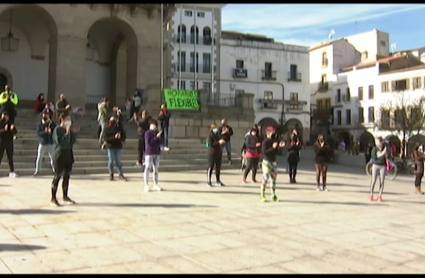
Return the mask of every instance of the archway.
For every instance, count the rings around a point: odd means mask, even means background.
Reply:
[[[12,76],[8,70],[2,67],[0,67],[0,91],[3,91],[5,86],[5,85],[9,85],[9,87],[13,89],[13,80]]]
[[[132,27],[124,21],[117,18],[111,17],[96,21],[90,28],[87,36],[89,44],[88,51],[94,51],[94,57],[88,57],[86,64],[86,93],[88,99],[92,99],[109,96],[113,104],[123,104],[126,98],[132,94],[136,88],[137,82],[137,49],[138,43],[136,35]]]
[[[258,125],[260,129],[260,134],[261,136],[264,135],[264,131],[266,127],[271,126],[272,126],[276,128],[278,125],[278,123],[275,119],[267,117],[262,119],[258,122]]]
[[[360,150],[361,152],[365,152],[366,151],[369,144],[371,144],[373,147],[375,144],[375,139],[373,135],[369,132],[368,131],[364,131],[361,135],[359,139],[360,146]]]
[[[0,91],[3,91],[4,87],[8,84],[8,81],[5,75],[1,74],[0,75]]]
[[[396,146],[396,155],[398,156],[400,154],[401,150],[401,140],[396,136],[391,134],[391,135],[386,136],[384,140],[392,143]]]
[[[411,153],[414,149],[416,144],[425,145],[425,136],[421,134],[417,134],[415,135],[410,137],[407,144],[407,154],[409,157]]]
[[[350,132],[346,131],[339,131],[337,135],[338,143],[338,148],[340,143],[342,140],[345,144],[345,150],[349,150],[351,146],[351,136]]]
[[[288,139],[294,129],[297,131],[298,135],[301,140],[303,139],[303,126],[300,120],[299,120],[295,118],[292,118],[287,121],[286,121],[285,125],[287,129],[287,135]]]
[[[50,52],[52,51],[50,45],[54,40],[57,35],[57,26],[55,21],[51,15],[43,8],[36,4],[17,4],[5,9],[0,15],[0,36],[5,37],[11,29],[14,38],[19,39],[18,48],[11,48],[12,51],[2,51],[0,58],[0,65],[5,68],[0,68],[0,73],[6,77],[8,83],[11,87],[19,96],[21,100],[34,100],[40,92],[47,94],[49,98],[53,98],[55,89],[54,82],[54,76],[48,73],[54,70],[56,63],[56,59],[50,59]]]

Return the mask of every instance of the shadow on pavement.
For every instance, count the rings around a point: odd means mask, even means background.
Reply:
[[[4,184],[0,184],[0,187],[9,187],[12,185]]]
[[[260,193],[256,192],[237,191],[215,191],[213,188],[215,187],[212,187],[212,190],[210,191],[205,191],[187,190],[167,190],[167,192],[174,192],[193,193],[203,193],[207,194],[211,193],[218,194],[240,194],[245,195],[243,194],[250,195],[257,195]],[[233,186],[225,186],[229,188]]]
[[[280,202],[285,203],[296,203],[315,204],[334,205],[340,205],[359,206],[374,206],[378,205],[380,206],[384,206],[387,204],[383,203],[373,202],[374,203],[368,202],[342,202],[322,201],[312,201],[296,200],[298,201],[292,200],[280,200]]]
[[[76,205],[80,206],[97,207],[154,207],[175,208],[183,208],[198,207],[211,208],[215,208],[216,206],[205,205],[187,204],[162,204],[142,203],[115,203],[117,204],[111,203],[79,203]]]
[[[2,209],[1,211],[0,209],[0,214],[57,214],[74,213],[74,211],[58,210],[54,210],[36,209],[26,209],[10,210],[6,210]]]
[[[0,243],[0,253],[3,252],[11,252],[20,251],[37,250],[48,249],[44,246],[36,245],[30,245],[16,244],[12,244]]]

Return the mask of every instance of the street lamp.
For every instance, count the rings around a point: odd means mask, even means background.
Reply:
[[[18,51],[19,45],[19,40],[18,38],[14,38],[12,32],[11,33],[12,19],[12,9],[10,12],[9,31],[9,32],[6,37],[1,38],[1,50],[5,52],[14,52]]]

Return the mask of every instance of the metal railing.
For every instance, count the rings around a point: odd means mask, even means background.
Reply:
[[[300,82],[302,81],[302,77],[301,73],[295,72],[288,72],[288,81],[293,81]]]
[[[318,85],[318,91],[327,91],[329,89],[329,85],[328,82],[320,82]]]
[[[225,107],[238,106],[238,104],[236,96],[231,94],[219,94],[221,95],[213,94],[215,95],[209,94],[207,98],[207,104],[210,106],[216,106]]]
[[[103,96],[87,95],[86,96],[86,104],[98,104]]]
[[[196,66],[192,64],[182,64],[180,69],[178,62],[172,65],[172,71],[175,73],[179,72],[179,70],[181,70],[181,72],[190,73],[194,73],[196,68],[196,72],[199,73],[207,74],[211,74],[211,65],[207,64],[199,64]],[[214,66],[214,72],[216,72],[216,66]]]
[[[188,44],[195,44],[195,40],[196,42],[196,44],[206,45],[210,45],[214,42],[215,45],[216,43],[216,39],[211,36],[203,36],[189,35],[181,34],[183,35],[175,34],[173,37],[173,42],[177,43]]]
[[[270,70],[272,71],[266,70],[262,70],[262,80],[276,80],[277,73],[275,72],[277,71]]]

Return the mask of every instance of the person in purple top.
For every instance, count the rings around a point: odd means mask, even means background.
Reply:
[[[144,136],[145,146],[145,158],[144,181],[144,191],[148,193],[150,189],[148,184],[149,178],[149,174],[152,167],[153,167],[153,172],[154,176],[153,179],[154,183],[153,190],[156,191],[160,191],[162,190],[158,183],[159,167],[162,139],[162,131],[158,131],[157,124],[158,126],[157,120],[151,120],[149,123],[149,130],[145,132]]]

